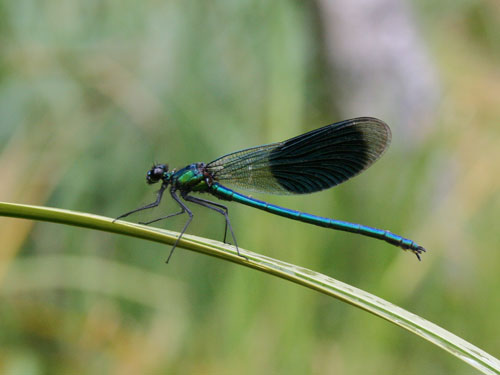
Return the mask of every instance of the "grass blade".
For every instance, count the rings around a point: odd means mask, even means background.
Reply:
[[[249,262],[238,256],[234,247],[215,241],[191,235],[185,235],[177,246],[223,259],[268,273],[304,286],[348,303],[382,318],[407,330],[423,338],[454,355],[475,368],[486,374],[500,374],[500,361],[482,350],[440,327],[416,315],[364,291],[319,273],[258,254],[240,248],[240,252],[249,258]],[[157,228],[120,221],[113,223],[113,219],[106,217],[66,210],[45,207],[25,205],[0,202],[0,215],[4,216],[59,223],[126,235],[171,245],[177,240],[178,233]]]

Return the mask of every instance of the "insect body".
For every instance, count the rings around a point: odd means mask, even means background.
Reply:
[[[193,214],[183,201],[191,202],[214,210],[224,216],[226,225],[224,243],[228,227],[239,255],[237,243],[228,215],[227,207],[219,203],[194,196],[190,193],[207,193],[221,200],[237,202],[284,217],[328,228],[356,233],[383,240],[402,249],[412,251],[420,261],[420,254],[426,250],[412,241],[387,231],[366,226],[318,216],[277,206],[239,193],[225,186],[229,184],[239,188],[257,192],[280,194],[308,194],[329,188],[339,184],[358,174],[374,163],[384,152],[390,143],[391,135],[389,127],[383,122],[375,118],[363,117],[335,123],[298,136],[285,141],[251,148],[228,154],[207,164],[203,163],[193,163],[179,170],[169,171],[167,164],[156,164],[146,173],[147,184],[162,183],[155,202],[121,215],[116,220],[136,212],[158,206],[166,189],[180,207],[180,211],[145,223],[149,224],[164,219],[186,213],[189,217],[169,255],[168,262],[178,242],[191,222]]]

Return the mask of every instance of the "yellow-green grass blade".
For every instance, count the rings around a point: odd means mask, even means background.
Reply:
[[[240,252],[247,257],[248,261],[237,255],[236,249],[232,246],[215,241],[191,235],[185,235],[178,244],[179,247],[220,258],[268,273],[307,287],[338,299],[369,312],[420,336],[454,355],[470,365],[486,374],[500,374],[500,361],[482,350],[440,327],[420,317],[371,294],[322,274],[239,248]],[[60,209],[0,202],[0,215],[10,217],[52,222],[100,230],[144,239],[171,245],[177,240],[178,233],[157,228],[120,221],[113,223],[113,219],[101,216]]]

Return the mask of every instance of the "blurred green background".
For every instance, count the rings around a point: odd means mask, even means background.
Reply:
[[[420,263],[411,255],[377,240],[294,222],[230,203],[230,215],[241,247],[313,269],[371,292],[442,326],[497,357],[500,353],[500,271],[500,174],[497,169],[500,158],[500,3],[496,1],[306,1],[66,1],[4,0],[0,2],[0,200],[78,210],[113,217],[154,200],[155,188],[145,185],[145,172],[155,160],[178,168],[195,161],[208,162],[230,151],[281,140],[348,117],[377,116],[389,123],[393,132],[392,146],[381,160],[360,176],[332,190],[301,197],[257,196],[273,203],[319,215],[371,225],[411,238],[429,250]],[[167,267],[168,247],[106,233],[53,224],[0,218],[0,372],[6,374],[158,374],[162,373],[245,374],[473,373],[473,369],[449,354],[387,322],[302,287],[248,269],[179,249]],[[196,208],[190,233],[221,240],[224,220],[215,213]],[[160,208],[130,217],[130,221],[149,220],[177,208],[166,198]],[[162,227],[180,231],[185,217],[158,223]]]

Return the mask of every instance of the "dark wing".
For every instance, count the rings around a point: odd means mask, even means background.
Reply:
[[[251,148],[226,155],[208,164],[207,169],[216,181],[251,191],[280,194],[303,194],[315,192],[335,186],[362,172],[377,160],[384,152],[390,143],[391,135],[389,127],[383,122],[375,118],[361,117],[336,123],[317,129],[282,142]]]

